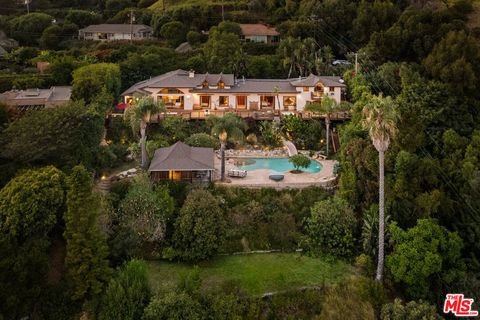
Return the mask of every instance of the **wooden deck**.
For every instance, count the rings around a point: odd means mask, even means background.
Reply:
[[[221,117],[228,113],[234,113],[243,118],[250,118],[256,120],[274,120],[274,118],[281,118],[287,115],[296,115],[301,118],[306,120],[315,119],[323,119],[325,115],[317,115],[310,112],[289,111],[271,110],[258,110],[260,111],[252,110],[236,109],[214,110],[207,109],[201,110],[168,109],[167,111],[152,117],[152,122],[156,122],[160,121],[166,117],[175,116],[184,118],[186,120],[203,120],[211,116],[216,116]],[[330,117],[332,121],[343,121],[351,119],[351,112],[339,112],[334,114]],[[113,113],[112,116],[120,116],[121,114]]]

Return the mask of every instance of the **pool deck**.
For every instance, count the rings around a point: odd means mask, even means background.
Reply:
[[[255,188],[270,187],[278,189],[293,188],[303,188],[314,185],[323,187],[327,189],[333,188],[336,184],[336,177],[333,173],[334,164],[337,162],[333,160],[316,160],[312,159],[312,161],[318,161],[322,166],[322,170],[317,173],[301,172],[303,173],[295,174],[288,172],[284,172],[284,178],[281,182],[276,182],[268,178],[272,171],[273,170],[263,169],[248,171],[247,177],[241,178],[237,178],[227,177],[227,182],[220,182],[220,170],[221,160],[217,157],[215,157],[216,178],[217,178],[216,184],[222,186],[227,186],[251,188]],[[237,169],[234,164],[234,159],[228,159],[226,162],[226,175],[230,169]]]

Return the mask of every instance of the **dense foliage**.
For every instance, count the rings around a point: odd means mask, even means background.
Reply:
[[[334,1],[295,0],[279,1],[65,0],[18,1],[0,0],[0,29],[16,42],[0,36],[8,53],[0,60],[0,91],[74,84],[73,99],[85,101],[23,115],[0,110],[0,241],[0,279],[4,289],[0,295],[0,318],[93,318],[97,312],[100,319],[122,318],[203,317],[223,319],[259,319],[375,317],[384,319],[437,318],[433,304],[440,306],[446,292],[462,292],[478,301],[480,264],[480,130],[478,82],[480,75],[478,5],[469,1]],[[237,126],[251,146],[280,147],[282,136],[294,142],[298,149],[321,150],[330,144],[324,127],[339,129],[340,151],[332,155],[340,164],[337,196],[333,197],[315,187],[299,190],[245,189],[209,187],[202,191],[181,183],[160,187],[135,180],[116,183],[101,203],[85,183],[76,182],[73,189],[73,175],[65,179],[79,163],[99,175],[124,163],[129,149],[134,157],[142,147],[145,168],[155,149],[180,141],[200,147],[231,147],[242,140],[221,125],[170,118],[154,125],[145,124],[140,145],[135,139],[145,113],[135,118],[133,130],[123,120],[107,120],[106,145],[100,145],[104,131],[104,118],[120,100],[118,95],[133,84],[179,68],[204,73],[224,72],[251,78],[286,78],[314,74],[343,76],[347,85],[347,99],[353,103],[351,120],[343,125],[335,121],[304,120],[295,116],[283,116],[280,123],[267,122]],[[351,258],[358,253],[361,268],[369,277],[379,255],[378,235],[382,209],[377,205],[381,183],[385,186],[385,288],[389,297],[398,296],[425,300],[388,303],[378,286],[357,284],[278,294],[258,300],[234,289],[202,294],[181,287],[167,295],[158,294],[151,301],[145,264],[135,259],[118,270],[103,293],[101,302],[89,299],[100,292],[101,284],[78,279],[90,278],[105,282],[107,273],[93,276],[93,270],[80,270],[74,278],[70,270],[95,260],[87,247],[98,253],[99,266],[106,267],[104,244],[97,236],[106,230],[111,264],[120,265],[134,257],[166,258],[199,261],[218,253],[257,250],[294,250],[301,247],[314,254]],[[78,29],[95,23],[129,23],[133,17],[136,23],[151,25],[158,39],[139,41],[94,42],[78,40]],[[361,119],[371,117],[361,110],[385,97],[397,114],[395,135],[390,135],[384,159],[379,159],[376,138]],[[260,22],[275,26],[280,33],[279,43],[266,44],[241,41],[239,24]],[[36,67],[38,61],[51,63],[42,74]],[[185,40],[192,46],[184,51],[174,49]],[[71,237],[81,229],[87,240]],[[70,223],[81,214],[83,223]],[[358,70],[353,67],[357,52]],[[379,168],[385,169],[383,182]]]
[[[175,223],[175,232],[173,236],[173,242],[178,255],[183,259],[189,261],[197,261],[206,259],[212,257],[222,245],[225,237],[225,219],[223,211],[220,207],[219,200],[206,190],[195,190],[189,193],[181,209],[178,217]]]
[[[92,112],[83,103],[71,103],[67,105],[45,110],[39,113],[31,113],[12,123],[1,133],[0,140],[3,147],[0,151],[0,158],[7,162],[4,166],[14,165],[20,167],[31,165],[54,165],[60,168],[70,168],[77,164],[82,163],[88,167],[92,167],[100,142],[103,130],[103,117]],[[8,174],[8,170],[2,170],[4,174]]]
[[[351,257],[354,248],[355,230],[356,223],[353,211],[345,200],[338,197],[335,197],[315,203],[311,210],[311,216],[305,220],[305,227],[306,237],[304,247],[313,254],[323,254],[338,257]]]
[[[108,252],[105,235],[100,229],[98,222],[101,206],[98,196],[94,193],[92,179],[88,171],[83,166],[76,166],[67,180],[68,189],[66,202],[67,210],[64,216],[65,224],[65,229],[64,236],[67,242],[66,249],[67,250],[65,259],[66,277],[71,289],[71,296],[73,300],[82,300],[86,298],[99,295],[102,291],[104,284],[108,279],[110,275],[110,271],[107,258]]]
[[[98,319],[104,320],[113,319],[129,319],[127,320],[141,319],[143,314],[143,310],[148,303],[150,297],[151,291],[148,283],[146,266],[144,262],[139,260],[131,260],[119,269],[114,277],[110,281],[107,286],[104,294],[102,298],[102,302],[98,316]]]

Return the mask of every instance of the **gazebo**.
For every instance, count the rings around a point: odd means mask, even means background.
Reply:
[[[214,176],[215,167],[214,166],[214,160],[215,154],[213,148],[192,147],[180,142],[178,142],[169,147],[157,149],[151,162],[149,169],[151,179],[155,182],[172,181],[187,181],[191,182],[198,181],[212,181]]]

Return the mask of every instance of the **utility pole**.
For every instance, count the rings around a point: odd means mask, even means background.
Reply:
[[[164,17],[166,14],[166,0],[163,0],[162,3],[162,11]]]
[[[31,13],[29,11],[29,4],[31,0],[25,0],[25,4],[27,8],[27,14]]]
[[[133,23],[134,19],[133,14],[133,10],[130,10],[130,43],[134,42],[133,41]]]
[[[222,12],[222,21],[225,21],[224,10],[224,4],[223,1],[221,6]]]

